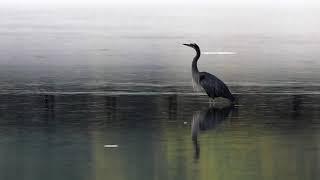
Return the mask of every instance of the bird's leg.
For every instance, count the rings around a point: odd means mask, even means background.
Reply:
[[[212,107],[214,104],[214,98],[211,98]]]
[[[209,98],[209,105],[211,106],[213,104],[213,100],[210,96]]]

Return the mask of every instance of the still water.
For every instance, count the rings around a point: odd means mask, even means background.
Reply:
[[[1,158],[0,166],[1,172],[1,179],[125,179],[318,179],[319,172],[320,107],[318,103],[320,99],[320,95],[260,95],[238,96],[239,104],[233,108],[221,110],[210,108],[206,96],[181,96],[175,95],[153,96],[105,96],[83,95],[10,95],[1,97],[1,146],[0,150]],[[104,145],[119,145],[115,148],[105,148]]]
[[[58,179],[64,180],[77,179],[111,179],[115,180],[130,179],[313,179],[318,179],[320,163],[319,153],[320,123],[320,59],[319,11],[311,8],[224,8],[196,6],[160,7],[137,7],[109,6],[111,7],[62,8],[1,7],[0,20],[0,179],[27,180]],[[230,55],[202,55],[199,61],[199,69],[216,75],[226,82],[237,99],[236,106],[226,109],[215,109],[211,107],[205,94],[192,90],[190,66],[194,52],[180,44],[196,41],[204,52],[220,51],[236,52]],[[118,145],[109,149],[106,145]]]

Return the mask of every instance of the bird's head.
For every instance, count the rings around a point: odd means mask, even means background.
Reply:
[[[200,50],[199,46],[195,43],[192,43],[188,44],[182,44],[184,45],[192,48],[196,50],[196,51],[200,51]]]

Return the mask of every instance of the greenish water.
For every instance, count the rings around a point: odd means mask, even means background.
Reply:
[[[1,171],[0,179],[23,179],[27,180],[42,179],[112,179],[116,180],[127,179],[282,179],[317,179],[319,175],[319,169],[320,108],[317,103],[320,99],[319,95],[238,95],[238,105],[230,109],[219,110],[210,108],[205,96],[156,95],[152,96],[124,96],[74,95],[2,95],[1,100],[0,112],[1,137],[0,150],[1,158],[0,167]],[[105,148],[109,144],[119,145],[115,148]],[[197,139],[192,137],[196,129]]]

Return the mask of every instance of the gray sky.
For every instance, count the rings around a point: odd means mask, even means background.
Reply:
[[[161,4],[166,3],[179,4],[194,3],[199,4],[203,3],[208,4],[232,6],[271,6],[278,7],[276,6],[295,7],[320,7],[320,0],[0,0],[0,4],[19,5],[32,5],[39,4],[37,5],[66,4],[85,4],[83,5],[90,4],[130,4]]]

